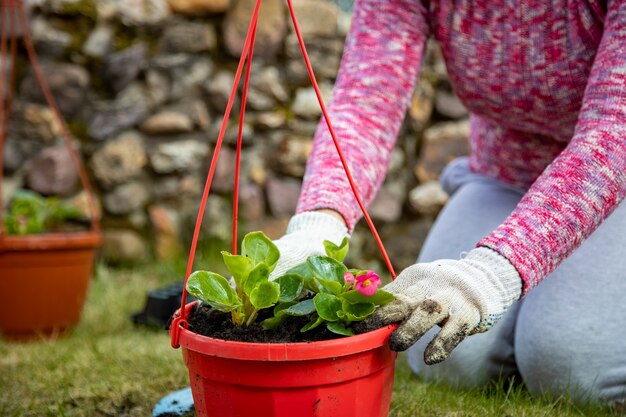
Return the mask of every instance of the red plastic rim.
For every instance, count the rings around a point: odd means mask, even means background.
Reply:
[[[180,328],[180,345],[190,350],[208,355],[234,359],[270,361],[279,361],[319,359],[345,356],[373,349],[385,345],[388,341],[389,337],[398,325],[390,325],[374,331],[345,338],[314,342],[286,343],[258,343],[227,341],[200,335],[184,328]],[[197,301],[185,305],[186,317]],[[180,309],[174,314],[174,318],[180,316]],[[170,332],[175,331],[171,327]]]
[[[15,236],[7,236],[5,235],[0,237],[0,253],[4,252],[19,251],[57,250],[74,249],[84,249],[95,248],[101,245],[102,241],[102,234],[98,231],[85,231],[83,232],[61,233],[48,233],[37,235]]]

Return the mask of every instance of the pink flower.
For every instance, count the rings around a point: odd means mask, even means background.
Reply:
[[[372,296],[376,292],[378,287],[381,283],[381,279],[375,272],[370,270],[367,273],[357,276],[356,279],[355,289],[365,296]]]
[[[346,272],[345,272],[343,277],[344,279],[345,285],[348,287],[352,286],[355,283],[356,279],[354,275],[350,272],[348,271]]]

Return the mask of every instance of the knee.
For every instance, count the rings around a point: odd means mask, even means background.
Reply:
[[[590,337],[581,337],[581,333],[563,326],[559,328],[551,327],[534,328],[526,323],[518,322],[515,343],[515,357],[518,370],[529,391],[534,394],[556,396],[564,395],[579,403],[594,401],[613,403],[626,400],[626,364],[622,358],[612,352],[605,351],[590,341]]]

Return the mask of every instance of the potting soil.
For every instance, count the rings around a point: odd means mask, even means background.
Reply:
[[[310,317],[288,317],[277,329],[265,330],[260,323],[264,319],[272,316],[272,309],[262,310],[258,314],[257,322],[247,326],[236,326],[232,323],[230,313],[223,313],[203,305],[193,309],[188,318],[189,330],[200,335],[225,340],[260,343],[288,343],[322,341],[344,337],[329,331],[323,323],[312,331],[300,332],[301,328],[308,323]]]

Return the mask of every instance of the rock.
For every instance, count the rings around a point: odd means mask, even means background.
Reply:
[[[177,176],[170,176],[155,180],[154,183],[153,193],[156,200],[164,201],[168,200],[169,204],[181,206],[197,204],[200,195],[202,191],[203,183],[201,184],[198,176],[190,176],[181,177]]]
[[[84,108],[86,99],[86,92],[90,83],[90,77],[88,72],[82,66],[71,64],[46,63],[42,65],[42,70],[45,75],[46,81],[54,98],[57,103],[62,114],[66,117],[76,117],[76,113],[81,111]],[[34,71],[30,69],[20,86],[20,98],[25,101],[29,101],[41,104],[47,104],[42,91],[35,77]]]
[[[251,87],[252,87],[272,97],[278,101],[283,103],[289,101],[289,92],[286,87],[286,81],[277,68],[273,66],[268,66],[259,71],[251,79]]]
[[[176,13],[185,14],[183,15],[199,16],[209,14],[221,13],[226,11],[231,3],[230,0],[169,0],[169,4],[172,10]]]
[[[158,260],[165,261],[179,259],[183,252],[179,239],[179,234],[177,222],[176,213],[162,206],[156,205],[149,207],[148,212],[154,236],[155,253]]]
[[[208,95],[208,99],[213,109],[223,113],[225,111],[232,88],[234,81],[234,74],[227,71],[219,71],[203,85],[204,89]],[[239,108],[240,106],[239,97],[237,96],[232,107]]]
[[[151,116],[142,123],[140,127],[142,132],[152,135],[164,135],[191,132],[193,129],[193,120],[185,114],[169,110],[165,110]]]
[[[298,0],[293,2],[294,10],[297,17],[299,17],[298,22],[301,33],[304,39],[316,37],[332,37],[338,34],[339,9],[336,5],[330,2],[317,0]]]
[[[421,131],[430,119],[433,110],[434,104],[435,91],[431,84],[427,81],[422,79],[417,84],[412,96],[411,103],[408,111],[409,119],[411,125],[415,131]]]
[[[185,20],[166,27],[159,43],[159,50],[163,53],[193,53],[207,52],[216,49],[217,45],[217,34],[214,26],[203,22],[196,22]]]
[[[95,209],[95,213],[92,213],[92,207],[87,191],[83,190],[78,194],[64,201],[78,208],[87,218],[92,219],[102,219],[102,208],[100,202],[96,196],[95,203],[93,209]]]
[[[436,216],[440,209],[444,206],[448,199],[448,195],[442,188],[438,181],[428,181],[427,183],[421,184],[409,192],[409,202],[412,209],[418,214],[425,216]]]
[[[304,177],[306,162],[312,148],[312,139],[309,137],[302,137],[286,136],[280,143],[276,152],[272,152],[269,165],[276,168],[277,172],[288,175],[300,178]]]
[[[36,156],[32,162],[32,166],[27,176],[27,185],[33,190],[43,195],[55,195],[68,196],[74,189],[78,176],[69,152],[65,146],[50,147],[45,149]]]
[[[265,197],[262,190],[257,184],[246,182],[240,185],[239,203],[240,201],[239,214],[239,218],[247,222],[256,222],[262,219],[265,214]]]
[[[91,32],[82,47],[82,53],[89,57],[96,58],[102,58],[112,50],[114,31],[110,25],[106,24],[97,24],[95,28]]]
[[[276,217],[290,216],[294,214],[297,204],[301,187],[301,182],[298,180],[286,178],[270,178],[267,182],[267,196],[270,210],[273,216]]]
[[[332,79],[336,77],[339,67],[343,49],[343,41],[340,39],[330,39],[315,37],[306,39],[306,48],[317,80]],[[290,83],[297,85],[311,85],[310,79],[306,69],[298,41],[296,35],[292,33],[287,36],[285,48],[287,56],[289,60],[287,66],[287,78]]]
[[[276,111],[272,112],[266,112],[257,114],[254,120],[254,124],[255,128],[259,128],[262,130],[274,130],[279,128],[285,126],[287,119],[285,114],[281,111]]]
[[[284,235],[286,231],[290,218],[289,216],[278,219],[267,219],[266,221],[258,222],[253,229],[258,230],[262,232],[271,239],[274,240],[278,239]]]
[[[146,71],[145,82],[143,86],[145,96],[152,107],[154,107],[164,104],[170,97],[171,87],[171,83],[166,75],[158,71],[151,70]]]
[[[246,151],[246,157],[242,161],[242,170],[251,181],[260,186],[264,186],[266,183],[268,175],[263,151],[254,148]]]
[[[163,22],[171,13],[167,0],[125,0],[117,2],[118,13],[123,23],[128,26],[146,26],[157,25]]]
[[[93,113],[88,123],[88,135],[93,139],[97,141],[103,140],[135,126],[139,122],[144,119],[148,112],[155,104],[152,100],[154,96],[149,95],[150,90],[148,86],[140,83],[133,83],[120,93],[115,101],[98,103],[94,106]]]
[[[287,22],[284,10],[284,2],[281,0],[265,0],[260,7],[254,49],[254,56],[270,58],[274,56],[282,47],[282,43],[287,31]],[[257,0],[238,0],[228,12],[225,19],[224,26],[224,43],[228,52],[235,57],[239,57],[242,52],[252,13]]]
[[[3,166],[5,173],[9,174],[13,173],[21,167],[25,159],[25,156],[18,145],[15,140],[6,140],[4,148],[3,162]]]
[[[405,197],[404,184],[400,183],[391,183],[383,185],[369,208],[369,214],[373,219],[384,222],[395,222],[399,220],[402,214],[402,209]],[[353,196],[348,197],[353,198]]]
[[[274,99],[270,96],[259,91],[259,90],[252,88],[251,87],[248,91],[246,99],[247,99],[247,105],[246,110],[263,111],[268,111],[273,109],[276,107],[276,103]]]
[[[301,117],[311,119],[318,119],[322,113],[320,105],[313,87],[308,88],[302,88],[297,90],[295,100],[292,106],[292,109],[295,114]],[[323,99],[326,104],[329,100],[332,92],[332,86],[327,83],[321,83],[319,86]]]
[[[148,252],[145,244],[138,233],[130,230],[105,230],[103,233],[103,241],[102,254],[106,262],[113,264],[138,264],[146,261],[148,256]]]
[[[186,98],[197,93],[200,87],[205,84],[210,77],[213,71],[213,63],[209,58],[202,56],[195,57],[185,54],[177,54],[175,55],[161,55],[154,58],[152,62],[154,68],[156,68],[166,73],[171,82],[170,99],[178,100]]]
[[[46,56],[51,57],[59,57],[63,55],[72,42],[72,37],[69,33],[56,29],[49,24],[46,19],[40,16],[37,16],[31,20],[31,36],[36,50],[45,51]]]
[[[9,133],[20,141],[25,140],[37,141],[43,143],[50,143],[55,141],[61,134],[61,128],[58,120],[53,112],[50,108],[35,104],[16,102],[14,105],[13,116],[10,121],[9,129]]]
[[[149,155],[150,162],[154,171],[160,174],[176,172],[192,172],[198,170],[210,152],[209,146],[206,142],[202,142],[192,139],[188,139],[174,142],[163,143],[157,146]]]
[[[121,215],[128,214],[135,210],[143,207],[149,201],[149,194],[146,188],[146,186],[138,182],[129,182],[117,187],[111,192],[104,195],[104,206],[107,211],[108,212],[114,215]]]
[[[220,152],[216,168],[212,186],[212,190],[224,193],[233,191],[234,183],[234,177],[236,157],[236,152],[222,145]],[[205,163],[206,167],[203,171],[208,172],[210,164],[208,160]]]
[[[135,132],[128,132],[109,142],[94,154],[92,160],[92,167],[94,175],[100,184],[107,188],[124,183],[138,176],[147,162],[147,158],[143,146],[143,141],[140,135]]]
[[[105,59],[103,65],[103,78],[107,86],[111,88],[114,92],[119,92],[129,85],[137,78],[141,71],[147,67],[148,52],[147,47],[144,43],[138,43],[119,52],[108,55]]]
[[[406,162],[406,156],[404,152],[397,147],[392,150],[388,171],[388,175],[392,175],[402,173],[406,168],[405,164]]]
[[[463,120],[456,122],[446,122],[437,124],[429,128],[424,131],[422,147],[419,159],[415,168],[415,173],[420,182],[424,183],[431,180],[437,180],[444,167],[452,160],[458,157],[469,154],[469,146],[468,142],[469,132],[469,120]]]
[[[225,241],[230,241],[232,234],[232,205],[226,198],[217,195],[213,195],[208,199],[204,219],[204,230],[206,230],[209,236],[216,237]],[[194,213],[194,224],[196,213]]]
[[[468,111],[459,99],[453,92],[449,92],[444,90],[438,90],[435,99],[435,107],[438,113],[444,116],[454,119],[465,117],[468,115]]]

